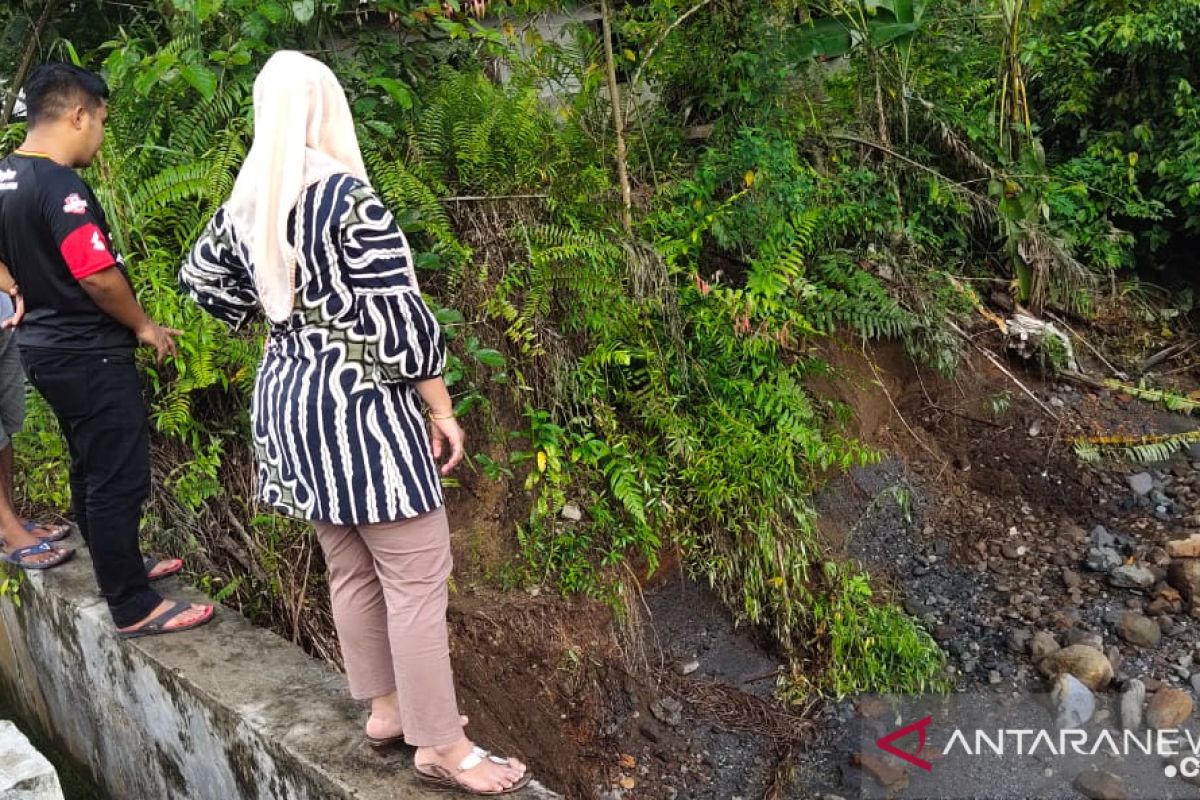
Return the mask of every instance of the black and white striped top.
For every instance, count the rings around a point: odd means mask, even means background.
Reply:
[[[390,213],[369,186],[348,175],[335,175],[308,188],[293,212],[290,226],[298,260],[296,308],[287,322],[273,325],[255,385],[251,414],[261,496],[266,503],[294,516],[341,525],[368,524],[414,517],[438,508],[443,503],[442,489],[413,381],[440,376],[446,360],[445,342],[438,323],[420,294],[407,241]],[[186,292],[205,310],[236,328],[260,312],[247,246],[240,239],[223,207],[216,213],[186,259],[179,278]]]

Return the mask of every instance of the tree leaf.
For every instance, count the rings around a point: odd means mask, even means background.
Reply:
[[[368,86],[375,88],[381,88],[404,110],[410,110],[413,106],[413,100],[409,88],[402,82],[393,78],[377,77],[368,80]]]
[[[474,358],[480,363],[486,366],[494,368],[500,368],[505,365],[505,361],[504,357],[499,351],[488,348],[481,348],[473,352]]]
[[[207,100],[211,99],[215,94],[218,82],[217,77],[210,69],[200,64],[189,63],[181,66],[180,73],[185,80]]]
[[[291,4],[292,13],[298,23],[304,25],[311,21],[315,14],[316,8],[316,4],[315,0],[294,0]]]

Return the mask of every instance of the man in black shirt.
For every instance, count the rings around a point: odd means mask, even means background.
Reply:
[[[30,380],[55,411],[70,448],[72,503],[77,522],[90,548],[97,579],[115,623],[125,637],[190,629],[211,619],[213,606],[166,602],[151,587],[137,541],[141,509],[150,489],[148,423],[133,352],[139,343],[154,348],[158,359],[175,352],[174,331],[158,325],[145,314],[134,294],[123,262],[112,245],[104,213],[91,190],[74,170],[89,165],[101,147],[107,114],[107,86],[98,75],[67,64],[46,64],[34,70],[26,84],[27,136],[18,151],[0,161],[0,260],[8,264],[24,298],[25,316],[18,328],[18,342]]]

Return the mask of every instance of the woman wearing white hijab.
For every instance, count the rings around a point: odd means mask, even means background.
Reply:
[[[208,312],[237,328],[261,311],[272,324],[256,382],[251,413],[262,500],[283,512],[313,521],[329,567],[333,611],[352,696],[372,702],[366,733],[373,747],[405,742],[416,747],[415,768],[421,781],[474,794],[505,794],[521,789],[531,778],[522,762],[492,756],[465,737],[457,707],[450,663],[446,617],[451,560],[448,528],[437,461],[445,457],[440,474],[448,474],[462,459],[464,437],[441,375],[447,350],[438,323],[422,299],[405,237],[368,183],[346,97],[332,72],[319,62],[295,52],[277,52],[254,82],[255,137],[228,202],[217,212],[183,264],[180,279],[186,291]]]

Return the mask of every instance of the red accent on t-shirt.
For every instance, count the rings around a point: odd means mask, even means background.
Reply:
[[[106,239],[98,226],[93,223],[88,223],[71,232],[61,243],[60,249],[64,259],[73,276],[79,281],[114,265],[116,262],[109,249]]]

